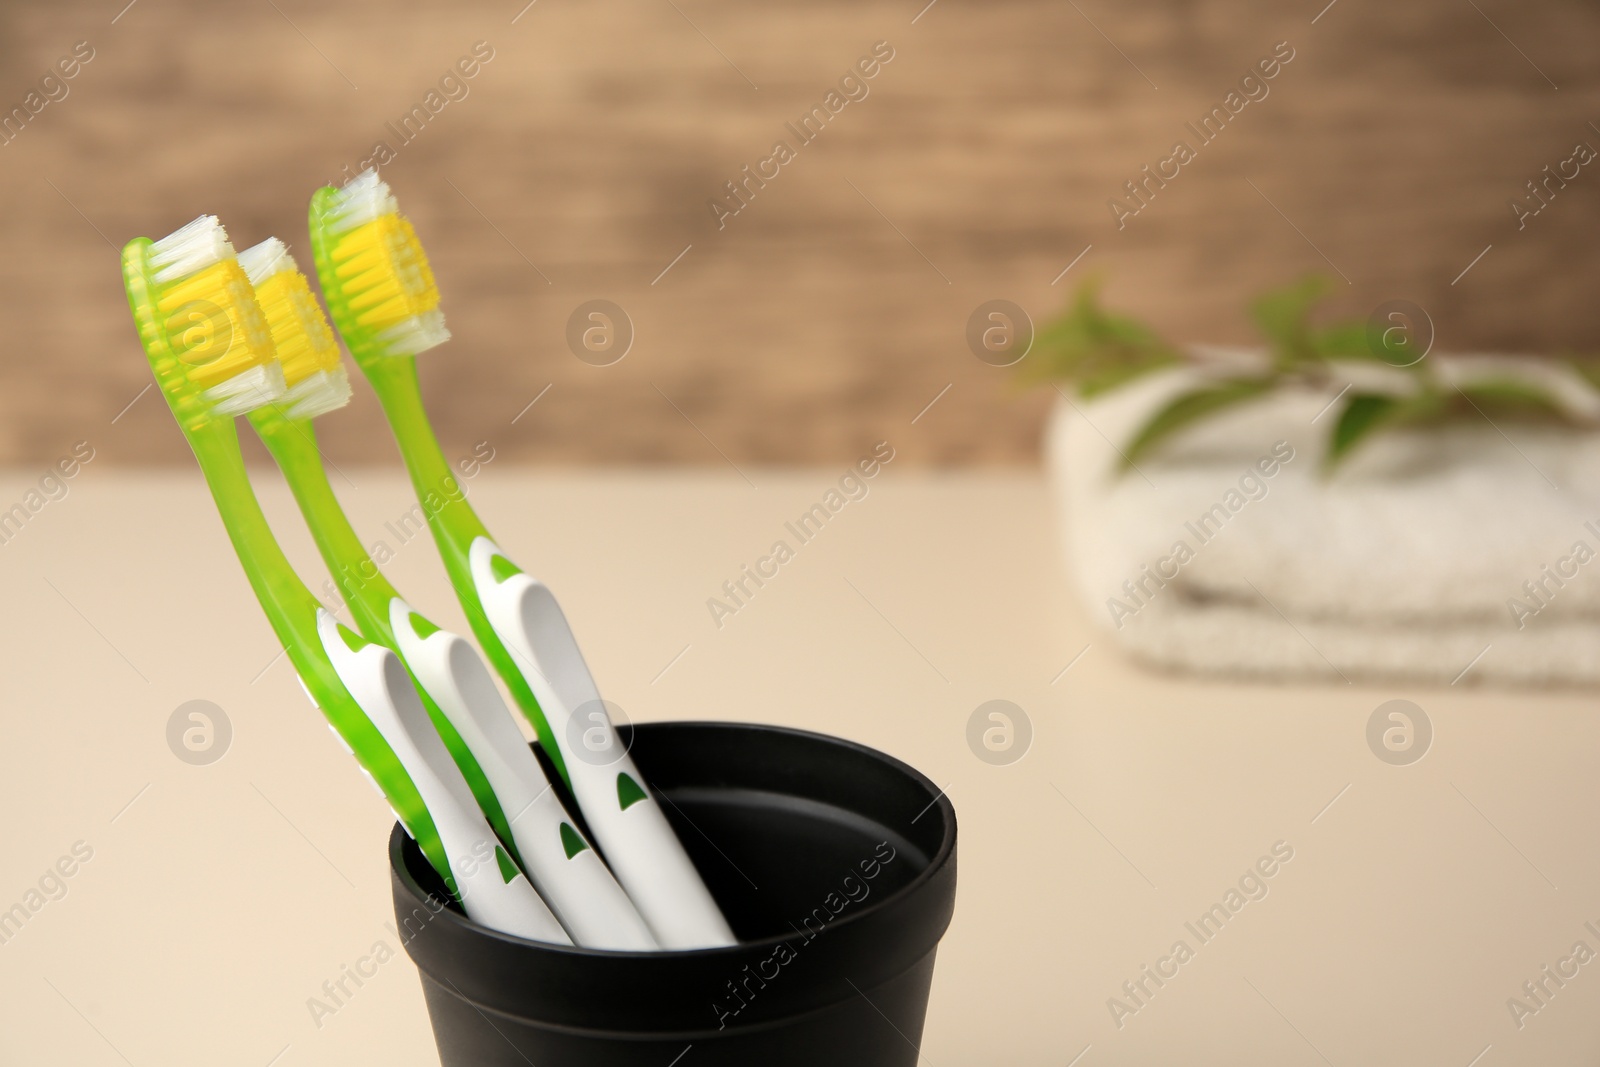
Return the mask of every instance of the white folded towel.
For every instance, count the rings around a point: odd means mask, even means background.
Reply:
[[[1168,668],[1264,676],[1323,675],[1332,679],[1403,678],[1438,682],[1600,683],[1600,434],[1489,423],[1381,433],[1368,440],[1330,477],[1320,470],[1337,390],[1287,389],[1214,417],[1172,438],[1159,452],[1118,478],[1118,450],[1156,407],[1200,380],[1203,372],[1187,367],[1158,373],[1090,403],[1062,397],[1047,439],[1047,461],[1057,490],[1070,571],[1092,618],[1137,658]],[[1558,368],[1551,382],[1575,411],[1597,402],[1591,387]],[[1496,357],[1460,357],[1438,363],[1457,379],[1504,366]]]

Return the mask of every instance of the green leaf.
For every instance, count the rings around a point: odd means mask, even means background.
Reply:
[[[1425,391],[1412,396],[1358,393],[1352,394],[1342,409],[1330,433],[1328,446],[1323,458],[1323,470],[1328,473],[1345,460],[1354,448],[1380,430],[1402,425],[1436,420],[1447,414],[1448,409],[1442,395]]]
[[[1276,362],[1282,368],[1293,368],[1319,359],[1310,324],[1311,311],[1327,292],[1331,283],[1325,276],[1311,275],[1288,287],[1268,292],[1252,303],[1251,313],[1255,323],[1268,340]]]
[[[1547,390],[1532,382],[1509,378],[1486,379],[1459,385],[1460,394],[1488,418],[1496,417],[1540,421],[1567,421],[1566,411]]]
[[[1317,358],[1324,360],[1366,360],[1383,362],[1387,365],[1395,365],[1374,352],[1368,337],[1367,324],[1360,322],[1348,322],[1337,324],[1316,332],[1310,335],[1310,345]]]
[[[1379,429],[1400,404],[1400,399],[1392,396],[1371,394],[1354,394],[1346,403],[1332,429],[1324,460],[1325,468],[1330,469],[1337,465],[1355,446]]]
[[[1567,358],[1566,362],[1580,375],[1595,387],[1600,388],[1600,357],[1588,356]]]
[[[1144,324],[1133,318],[1108,313],[1098,301],[1099,280],[1093,279],[1080,286],[1069,309],[1039,331],[1029,356],[1018,370],[1024,380],[1073,383],[1080,395],[1087,398],[1109,391],[1154,370],[1182,362],[1177,350]]]
[[[1235,378],[1199,387],[1180,394],[1154,413],[1135,434],[1124,450],[1119,470],[1124,472],[1178,431],[1220,411],[1257,397],[1270,390],[1276,383],[1276,377]]]

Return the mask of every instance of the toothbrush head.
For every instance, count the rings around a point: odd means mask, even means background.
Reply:
[[[122,257],[125,288],[140,337],[157,382],[182,427],[189,433],[220,419],[231,419],[279,398],[286,388],[265,319],[224,230],[215,216],[202,216],[158,241],[137,237],[124,247]]]
[[[250,281],[266,321],[288,390],[274,405],[289,419],[310,419],[345,406],[351,398],[351,387],[334,336],[303,274],[281,240],[272,237],[238,254],[238,262]]]
[[[308,216],[316,270],[333,320],[358,365],[389,356],[413,356],[445,342],[450,336],[438,307],[439,293],[427,257],[409,221],[399,213],[397,202],[375,169],[368,169],[341,188],[325,187],[314,193]]]

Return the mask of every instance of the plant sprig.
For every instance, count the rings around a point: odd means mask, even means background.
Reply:
[[[1567,405],[1538,377],[1509,371],[1461,384],[1442,377],[1431,363],[1413,353],[1417,341],[1407,329],[1351,320],[1318,326],[1312,315],[1331,287],[1328,279],[1314,274],[1284,288],[1267,292],[1250,304],[1251,319],[1266,341],[1268,357],[1260,371],[1220,375],[1175,395],[1146,418],[1121,450],[1120,472],[1164,446],[1181,431],[1225,411],[1262,398],[1287,385],[1330,387],[1349,375],[1341,373],[1340,363],[1360,363],[1394,370],[1396,389],[1391,392],[1353,386],[1339,398],[1337,415],[1331,420],[1322,467],[1330,474],[1361,445],[1382,431],[1476,420],[1593,426],[1595,421]],[[1158,371],[1192,363],[1183,351],[1137,319],[1107,311],[1100,302],[1098,279],[1083,283],[1066,311],[1040,331],[1022,368],[1023,380],[1071,385],[1081,398],[1092,399]],[[1600,390],[1600,358],[1564,360],[1580,381]]]

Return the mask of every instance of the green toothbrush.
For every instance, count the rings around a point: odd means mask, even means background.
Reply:
[[[298,578],[274,538],[252,490],[239,446],[234,417],[284,397],[286,385],[267,323],[223,229],[214,216],[203,216],[163,239],[135,238],[123,248],[123,274],[131,311],[155,377],[197,459],[246,575],[306,690],[471,917],[500,930],[538,940],[570,944],[570,939],[504,850],[498,847],[394,652],[367,641],[337,622]]]
[[[350,393],[334,338],[305,280],[281,241],[271,238],[240,253],[238,261],[251,281],[268,324],[291,397],[302,391],[308,395],[301,403],[276,402],[253,410],[248,418],[284,474],[327,565],[364,636],[395,651],[407,665],[422,702],[493,827],[577,945],[641,952],[658,947],[642,918],[595,851],[571,823],[500,697],[488,670],[468,641],[429,622],[400,597],[362,546],[331,489],[310,420],[346,404]]]
[[[693,948],[737,943],[732,932],[630,756],[617,742],[597,689],[559,605],[546,586],[522,572],[495,543],[467,501],[437,443],[421,401],[414,356],[447,340],[437,289],[424,251],[385,183],[370,169],[342,188],[326,187],[313,194],[309,217],[315,266],[335,325],[382,404],[453,585],[475,635],[567,781],[614,873],[664,948]]]

